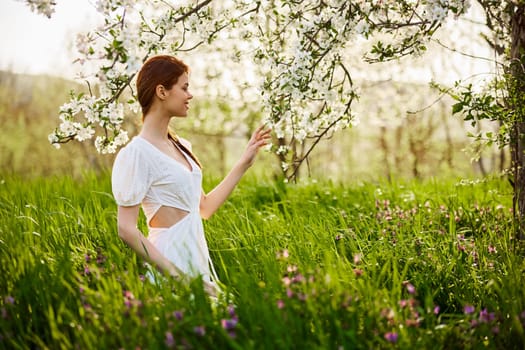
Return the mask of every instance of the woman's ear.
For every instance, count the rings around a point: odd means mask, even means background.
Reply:
[[[164,86],[162,85],[157,85],[155,91],[156,95],[159,99],[164,100],[166,97],[166,90]]]

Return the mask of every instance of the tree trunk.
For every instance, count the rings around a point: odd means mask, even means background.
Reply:
[[[500,173],[503,173],[507,167],[506,160],[507,162],[507,154],[506,156],[507,151],[509,150],[503,147],[499,149],[499,165],[498,169]],[[498,124],[498,130],[500,130],[502,126],[501,120]]]
[[[381,126],[380,129],[380,136],[379,141],[380,147],[383,153],[383,157],[385,168],[386,176],[389,182],[391,182],[392,178],[392,174],[389,161],[389,156],[388,158],[389,152],[387,138],[387,130],[385,126]]]
[[[514,137],[511,143],[512,165],[514,173],[514,196],[513,201],[517,224],[517,238],[521,240],[524,236],[525,200],[525,94],[525,4],[521,3],[516,5],[511,18],[511,38],[510,65],[511,81],[509,94],[511,106],[515,114],[514,119],[513,131]]]
[[[477,162],[479,169],[483,177],[487,176],[487,171],[485,167],[483,155],[482,151],[483,149],[483,147],[479,145],[476,145],[476,152],[480,152],[479,154],[479,158]],[[479,120],[476,124],[476,131],[479,135],[481,132],[481,127],[480,122]]]
[[[440,111],[441,121],[445,131],[446,143],[447,147],[446,147],[444,156],[443,157],[449,169],[452,170],[454,169],[453,155],[454,151],[454,146],[451,135],[450,128],[448,121],[449,116],[443,111],[443,107],[440,103]]]

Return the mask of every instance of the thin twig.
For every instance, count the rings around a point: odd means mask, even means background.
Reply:
[[[446,49],[460,54],[464,56],[476,59],[483,60],[491,62],[493,62],[497,65],[504,66],[504,64],[494,59],[490,58],[483,57],[470,54],[460,51],[454,48],[452,48],[444,44],[438,39],[434,38],[430,40],[435,42],[439,45]]]

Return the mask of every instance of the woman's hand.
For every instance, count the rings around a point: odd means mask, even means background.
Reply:
[[[240,161],[246,168],[246,169],[250,167],[254,162],[256,156],[260,148],[268,144],[268,141],[271,137],[270,132],[271,134],[271,129],[264,129],[264,125],[261,125],[254,131],[250,139],[242,156],[241,157]]]
[[[175,269],[169,274],[178,281],[183,282],[181,283],[189,284],[191,281],[189,277],[185,274],[183,273],[173,265],[173,269]],[[217,297],[218,291],[217,292],[217,287],[215,284],[205,281],[203,281],[203,288],[206,293],[210,296],[213,297]]]

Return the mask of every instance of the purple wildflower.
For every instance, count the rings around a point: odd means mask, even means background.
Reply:
[[[5,302],[8,304],[14,304],[15,300],[12,296],[8,296],[5,298]]]
[[[234,305],[231,305],[231,303],[228,307],[228,312],[231,317],[234,317],[235,315],[235,309]]]
[[[384,338],[389,342],[394,343],[396,343],[398,339],[398,334],[394,332],[388,332],[384,334]]]
[[[183,315],[182,311],[174,311],[173,314],[176,319],[180,321],[181,319],[182,321]]]
[[[488,323],[494,320],[495,318],[495,317],[494,313],[490,313],[486,310],[488,309],[484,309],[480,311],[479,319],[481,322]]]
[[[226,330],[230,330],[236,327],[236,326],[238,322],[236,319],[222,319],[221,322],[222,327]]]
[[[292,283],[298,283],[305,282],[306,279],[305,278],[302,274],[298,274],[292,278]]]
[[[438,315],[440,311],[440,307],[439,306],[435,306],[433,312],[435,315]]]
[[[284,308],[285,305],[283,300],[279,299],[277,302],[277,307],[280,309]]]
[[[96,260],[97,264],[101,265],[102,264],[106,261],[106,257],[104,255],[100,254],[101,255],[98,255]]]
[[[469,305],[465,305],[464,308],[464,313],[467,314],[472,314],[475,310],[475,308],[473,306]]]
[[[175,345],[175,341],[172,333],[168,331],[165,334],[165,342],[166,346],[170,348],[174,346]]]
[[[307,295],[303,293],[298,293],[298,295],[297,296],[300,301],[306,301],[307,297]]]
[[[414,286],[412,285],[413,284],[407,283],[406,288],[409,294],[415,294],[415,290],[416,291]]]
[[[194,330],[195,334],[199,335],[200,336],[204,336],[206,334],[205,327],[203,326],[198,326],[194,327]]]

